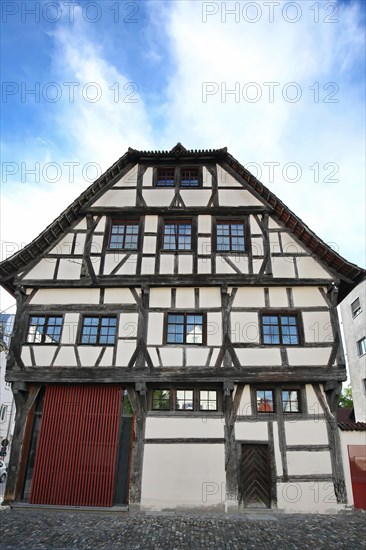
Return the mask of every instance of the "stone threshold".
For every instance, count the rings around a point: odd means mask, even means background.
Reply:
[[[10,508],[15,510],[34,511],[57,511],[76,512],[96,513],[94,512],[103,513],[125,513],[129,511],[129,506],[127,505],[122,506],[104,507],[82,506],[49,505],[41,504],[32,504],[17,502],[10,504]]]

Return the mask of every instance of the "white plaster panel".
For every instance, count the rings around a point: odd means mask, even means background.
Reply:
[[[330,316],[329,312],[303,312],[302,314],[305,337],[305,341],[309,343],[320,342],[333,342],[333,334],[331,325]]]
[[[287,307],[289,306],[286,288],[276,287],[270,287],[269,290],[269,295],[270,307]]]
[[[282,475],[283,471],[282,463],[282,459],[279,441],[278,425],[277,421],[273,421],[273,442],[274,446],[275,462],[276,465],[277,475]]]
[[[183,364],[183,351],[181,348],[177,348],[161,347],[160,350],[160,354],[162,361],[164,367],[181,367]]]
[[[125,367],[128,365],[130,359],[136,348],[136,342],[132,341],[120,340],[117,345],[116,366],[120,366]]]
[[[151,359],[154,366],[158,367],[160,366],[159,361],[159,360],[156,349],[155,347],[148,347],[147,349]]]
[[[203,287],[199,289],[199,304],[201,308],[220,307],[221,309],[221,292],[220,288],[216,287]]]
[[[225,261],[223,257],[219,256],[218,255],[215,259],[216,263],[216,273],[221,274],[236,274],[236,271]]]
[[[77,333],[79,318],[79,313],[66,313],[64,319],[62,331],[61,344],[72,344],[76,342]]]
[[[317,287],[293,287],[293,299],[295,307],[318,306],[326,306],[327,304]]]
[[[197,444],[176,444],[159,445],[145,444],[142,483],[142,490],[141,505],[142,509],[155,510],[193,506],[198,507],[222,507],[224,497],[220,489],[215,495],[212,486],[221,488],[225,486],[225,456],[224,445],[218,444],[213,445]]]
[[[150,189],[143,189],[143,196],[148,206],[169,206],[172,201],[174,197],[174,189],[162,188],[152,188]]]
[[[278,366],[282,364],[280,350],[275,348],[265,349],[255,349],[249,348],[245,349],[235,348],[236,353],[240,361],[243,366]]]
[[[79,230],[86,230],[87,228],[86,218],[83,218],[74,228],[74,229]]]
[[[173,438],[177,437],[182,438],[220,438],[224,437],[224,424],[221,418],[211,417],[208,412],[203,411],[201,418],[183,417],[151,417],[147,416],[146,421],[146,425],[145,438]]]
[[[199,257],[198,262],[198,273],[200,274],[211,273],[211,261],[209,258],[205,258],[201,259]]]
[[[202,183],[203,187],[212,187],[212,176],[205,166],[203,166],[202,171]]]
[[[81,363],[82,366],[94,366],[99,356],[102,349],[102,346],[86,346],[82,345],[84,346],[78,346],[78,350]]]
[[[248,257],[246,256],[242,256],[228,255],[228,258],[236,267],[238,269],[244,274],[248,274],[249,272],[249,266]]]
[[[219,197],[219,202],[220,206],[263,206],[263,203],[253,196],[249,191],[245,190],[229,190],[219,189],[218,193]]]
[[[198,366],[200,367],[205,366],[208,357],[209,349],[200,347],[197,347],[193,348],[187,348],[186,354],[187,366]]]
[[[178,272],[181,274],[191,274],[193,271],[193,256],[184,254],[185,255],[179,255],[178,258]]]
[[[49,367],[52,361],[58,346],[50,345],[44,346],[40,345],[38,346],[33,346],[33,348],[35,359],[36,366],[41,367],[46,366],[44,367]]]
[[[288,356],[289,364],[295,366],[299,365],[304,366],[327,366],[330,355],[331,349],[330,347],[328,348],[287,348],[287,352]]]
[[[210,346],[216,345],[221,345],[222,341],[222,317],[221,312],[207,312],[207,344]]]
[[[106,220],[106,216],[102,216],[97,226],[96,227],[95,232],[104,232],[105,230]]]
[[[304,257],[299,258],[297,264],[299,276],[301,278],[317,278],[332,279],[332,277],[326,270],[321,267],[319,263],[314,260],[315,259],[310,256]]]
[[[278,232],[270,232],[269,235],[269,239],[271,255],[273,253],[280,253],[281,251],[280,247],[279,240]]]
[[[334,491],[334,486],[332,482],[322,481],[312,481],[306,482],[299,482],[277,483],[277,508],[283,510],[288,513],[334,513],[345,508],[345,506],[337,504],[337,500]]]
[[[250,224],[251,234],[262,234],[261,228],[259,226],[256,220],[253,215],[250,215],[249,218]]]
[[[26,367],[31,366],[32,366],[32,364],[29,346],[24,345],[22,348],[21,354],[21,358],[23,362]]]
[[[277,277],[282,278],[286,278],[291,277],[295,278],[295,274],[294,265],[292,257],[272,257],[272,265],[273,275],[276,279]],[[299,259],[302,261],[304,258]]]
[[[66,259],[61,259],[60,262],[57,277],[58,280],[63,279],[69,279],[71,280],[80,279],[81,265],[82,260],[80,259],[75,261]]]
[[[91,249],[91,253],[96,254],[101,254],[103,249],[103,243],[104,237],[100,235],[94,235],[92,240]],[[83,254],[83,250],[77,253]]]
[[[252,407],[251,400],[250,387],[249,385],[245,385],[241,399],[238,411],[238,415],[240,416],[244,416],[251,415],[252,413]]]
[[[198,237],[198,241],[197,246],[198,254],[202,254],[204,255],[211,254],[212,250],[211,242],[211,238],[209,237]]]
[[[26,274],[25,279],[52,279],[55,271],[56,259],[52,258],[45,258],[41,260]]]
[[[151,187],[153,183],[153,169],[152,167],[148,167],[144,173],[143,176],[143,187]]]
[[[149,312],[148,328],[147,343],[149,345],[162,345],[163,338],[164,320],[164,314],[157,312]]]
[[[330,455],[329,452],[316,452],[294,451],[288,451],[287,454],[288,471],[289,475],[303,475],[326,474],[332,474]]]
[[[112,366],[113,358],[113,348],[111,347],[107,347],[103,356],[99,364],[100,367],[110,367]]]
[[[99,274],[100,268],[101,257],[91,257],[91,262],[95,273],[98,274]]]
[[[137,254],[132,254],[123,265],[117,272],[118,275],[135,275],[136,273],[137,259]]]
[[[313,419],[293,421],[285,421],[286,441],[288,445],[324,445],[328,444],[328,438],[326,425],[326,421],[319,418],[317,414],[315,414]],[[309,411],[311,415],[310,406]],[[306,454],[312,454],[311,452]]]
[[[159,307],[162,308],[171,308],[171,288],[150,288],[150,307],[153,308]]]
[[[262,256],[264,255],[264,251],[263,238],[255,237],[253,238],[251,238],[251,240],[252,254],[258,256]]]
[[[198,233],[211,233],[212,216],[208,215],[199,215],[198,218]]]
[[[124,190],[116,189],[110,189],[104,193],[101,197],[94,202],[92,206],[97,207],[118,207],[135,206],[136,200],[136,190],[132,189],[122,189]]]
[[[242,185],[230,174],[219,165],[217,165],[217,172],[218,186],[221,187],[237,187],[241,189],[242,189]]]
[[[144,225],[145,232],[157,232],[158,216],[154,215],[146,215],[145,218],[145,227]]]
[[[235,439],[238,440],[249,441],[268,442],[268,426],[266,422],[235,422]]]
[[[264,292],[263,288],[257,287],[240,287],[237,291],[233,304],[233,307],[265,307]]]
[[[262,266],[263,262],[263,258],[253,258],[253,274],[258,274]]]
[[[121,313],[119,323],[119,327],[118,336],[124,338],[137,338],[138,313]]]
[[[215,366],[216,361],[219,353],[219,348],[214,348],[211,358],[209,366],[211,367]]]
[[[195,304],[195,292],[194,288],[182,288],[178,287],[176,290],[176,307],[186,309],[190,308],[194,308]]]
[[[63,288],[61,289],[40,289],[32,299],[30,303],[33,304],[94,304],[99,304],[99,289],[71,289]]]
[[[112,252],[107,252],[105,255],[104,271],[103,275],[108,275],[115,269],[118,264],[126,255],[126,253]]]
[[[149,236],[145,236],[144,238],[143,249],[143,253],[148,254],[155,254],[156,252],[156,237]]]
[[[307,406],[309,414],[311,414],[315,416],[318,416],[322,411],[321,406],[317,397],[311,384],[308,384],[304,387],[306,388],[306,392]]]
[[[150,258],[143,257],[142,260],[141,269],[141,273],[144,274],[154,274],[155,266],[155,258]]]
[[[77,366],[77,362],[74,349],[73,347],[64,347],[62,346],[59,353],[58,354],[54,363],[54,366],[57,367],[61,366],[64,367],[73,367]]]
[[[72,244],[73,244],[74,234],[72,233],[68,233],[68,234],[64,236],[60,242],[53,248],[50,251],[50,253],[55,254],[71,254]],[[51,260],[54,261],[56,260]]]
[[[231,326],[230,335],[232,343],[259,343],[259,335],[258,314],[255,312],[231,312]]]
[[[165,254],[161,254],[160,261],[160,273],[163,274],[173,274],[174,272],[174,256],[172,255]]]
[[[280,227],[280,225],[275,221],[273,217],[269,216],[268,223],[269,230],[270,229],[279,229]]]
[[[212,192],[210,188],[210,190],[202,189],[181,189],[181,195],[184,202],[186,206],[190,207],[191,206],[206,206],[210,199]]]
[[[297,255],[295,254],[304,254],[302,253],[308,254],[308,251],[299,244],[289,233],[285,232],[281,232],[281,238],[283,250],[284,253]]]
[[[136,165],[124,175],[121,179],[117,181],[117,183],[113,185],[113,187],[118,186],[125,186],[127,187],[132,186],[136,186],[137,184],[137,173],[138,169],[137,165]]]
[[[78,255],[82,255],[84,251],[84,247],[85,243],[86,235],[85,233],[78,233],[76,238],[74,254]],[[98,250],[101,251],[101,248]],[[94,252],[93,248],[92,251]]]
[[[106,288],[104,296],[104,303],[106,304],[110,303],[131,304],[136,304],[135,300],[130,290],[126,288]]]

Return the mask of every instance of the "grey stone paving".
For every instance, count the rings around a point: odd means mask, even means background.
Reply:
[[[111,514],[53,511],[30,511],[6,509],[0,512],[1,529],[0,550],[36,550],[40,549],[77,550],[182,550],[200,549],[219,550],[249,549],[264,550],[311,549],[362,550],[366,549],[366,515],[363,511],[342,513],[337,515],[288,515],[240,516],[177,514],[153,514],[133,513]]]

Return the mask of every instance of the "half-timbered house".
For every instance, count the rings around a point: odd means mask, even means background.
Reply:
[[[33,504],[109,507],[127,505],[147,510],[198,508],[232,511],[256,508],[303,511],[340,509],[348,503],[335,411],[341,384],[346,378],[336,311],[337,303],[359,282],[365,271],[342,258],[319,238],[282,202],[224,149],[188,151],[179,143],[171,151],[146,152],[130,149],[29,245],[0,264],[1,284],[17,298],[17,312],[6,377],[11,382],[17,409],[5,501]]]

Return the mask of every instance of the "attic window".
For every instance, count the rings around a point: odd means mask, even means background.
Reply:
[[[243,221],[221,221],[223,220],[217,222],[217,252],[245,252],[245,230]]]
[[[63,318],[62,316],[49,316],[31,316],[30,318],[27,339],[27,343],[38,344],[58,344],[60,341]]]
[[[138,246],[139,230],[139,225],[138,221],[120,221],[114,220],[112,224],[109,243],[109,249],[118,250],[137,250]]]
[[[357,298],[351,305],[352,317],[354,318],[358,316],[361,312],[362,311],[359,298]]]
[[[157,169],[157,173],[156,186],[159,187],[174,187],[175,185],[175,169],[173,168],[159,168]]]
[[[198,168],[182,168],[181,171],[181,175],[180,186],[183,187],[198,187],[199,185],[199,172]]]

